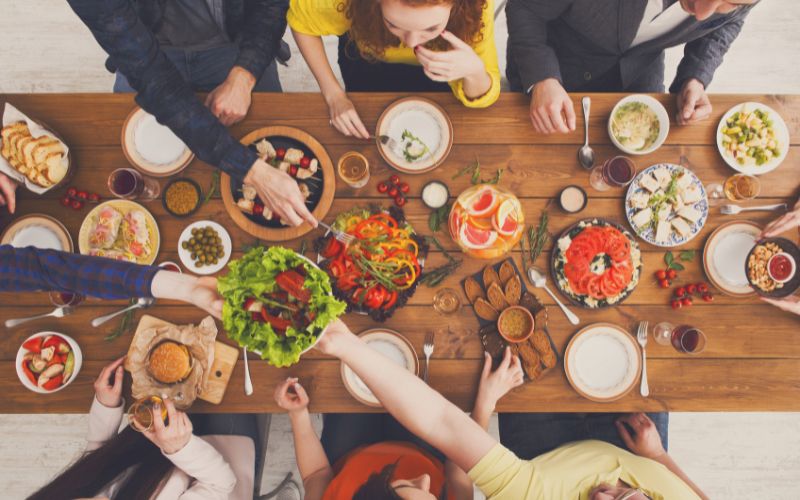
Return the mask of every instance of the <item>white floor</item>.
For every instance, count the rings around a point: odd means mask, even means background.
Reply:
[[[739,499],[798,498],[797,488],[800,481],[800,415],[780,413],[723,414],[719,413],[672,414],[670,430],[670,449],[677,461],[714,498]],[[104,92],[111,88],[113,77],[103,69],[104,54],[63,0],[39,0],[35,2],[0,0],[0,92]],[[800,3],[774,0],[760,4],[751,15],[709,90],[715,92],[800,93],[800,61],[795,50],[800,44]],[[75,458],[82,448],[87,417],[80,415],[0,415],[0,482],[3,499],[23,499]],[[270,491],[294,466],[289,421],[281,414],[273,419],[262,492]],[[296,50],[290,68],[281,68],[281,80],[286,91],[314,91],[316,85]],[[499,57],[503,68],[506,40],[505,20],[501,14],[496,31]],[[674,68],[681,57],[681,49],[668,51],[668,68]]]

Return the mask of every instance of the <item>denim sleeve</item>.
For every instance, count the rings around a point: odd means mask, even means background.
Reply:
[[[245,69],[258,79],[273,60],[286,28],[286,15],[289,4],[288,0],[244,0],[244,21],[239,42],[239,55],[235,64]]]
[[[242,179],[258,157],[232,137],[227,130],[196,97],[190,87],[161,50],[155,37],[139,18],[130,0],[67,0],[71,7],[89,29],[102,48],[108,53],[112,62],[127,78],[131,85],[137,92],[136,101],[144,109],[155,116],[158,122],[170,128],[202,160],[219,168],[237,179]]]

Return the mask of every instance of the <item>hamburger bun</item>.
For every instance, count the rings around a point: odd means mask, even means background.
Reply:
[[[172,384],[180,382],[186,379],[192,371],[193,359],[187,347],[183,344],[169,340],[165,340],[154,347],[149,354],[147,364],[147,369],[150,375],[157,381],[164,384]]]

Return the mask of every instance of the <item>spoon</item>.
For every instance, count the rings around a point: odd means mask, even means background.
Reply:
[[[538,269],[530,265],[527,270],[528,277],[532,284],[537,288],[543,288],[554,300],[561,309],[572,325],[579,325],[579,318],[560,301],[557,296],[553,294],[551,290],[546,285],[546,276]]]
[[[253,387],[250,375],[248,362],[247,351],[246,347],[243,347],[244,367],[245,371],[244,386],[245,395],[249,396],[253,394]]]
[[[63,306],[57,308],[49,313],[28,317],[26,318],[10,319],[5,322],[5,328],[12,328],[21,324],[37,319],[49,317],[61,318],[70,314],[73,312],[74,308],[70,306]]]
[[[586,169],[591,169],[594,165],[594,151],[589,145],[589,126],[588,128],[591,101],[590,97],[584,96],[581,101],[582,105],[584,121],[585,139],[583,146],[579,148],[578,153],[577,152],[579,163]]]
[[[136,303],[130,306],[118,311],[93,319],[91,323],[92,327],[97,327],[105,323],[113,318],[126,312],[133,309],[150,307],[156,300],[152,298],[139,298]]]

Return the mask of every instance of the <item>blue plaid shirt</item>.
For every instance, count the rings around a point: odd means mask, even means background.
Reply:
[[[0,292],[50,291],[71,292],[106,299],[124,299],[138,297],[152,297],[151,284],[156,273],[161,269],[156,266],[146,266],[99,257],[88,256],[52,250],[43,250],[32,247],[16,248],[10,245],[0,245]]]

